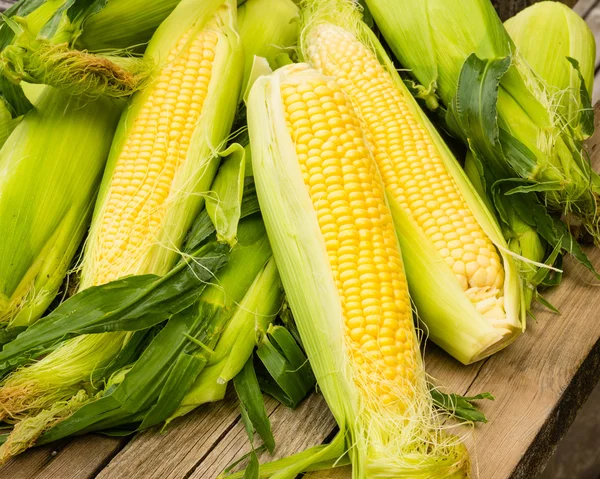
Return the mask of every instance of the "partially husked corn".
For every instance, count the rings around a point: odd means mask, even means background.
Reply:
[[[146,51],[146,58],[156,65],[156,72],[148,86],[133,97],[122,117],[114,139],[83,257],[80,289],[109,282],[128,275],[150,274],[165,275],[180,257],[180,249],[189,228],[203,206],[219,164],[219,153],[229,134],[237,106],[243,75],[243,51],[237,29],[236,5],[228,0],[217,0],[199,3],[194,0],[183,0],[156,32]],[[56,401],[68,399],[83,387],[93,389],[89,382],[93,374],[110,364],[126,346],[132,333],[127,330],[110,333],[82,335],[68,341],[38,361],[9,375],[0,390],[0,400],[5,414],[15,417],[36,414]]]
[[[281,88],[287,127],[293,140],[300,168],[314,207],[328,255],[333,277],[339,292],[348,344],[352,362],[360,367],[375,389],[388,380],[403,386],[406,391],[412,390],[404,382],[413,380],[418,355],[412,321],[412,312],[401,258],[390,213],[385,201],[385,194],[381,180],[364,139],[363,131],[348,99],[337,83],[316,75],[299,84],[287,83]],[[381,400],[386,404],[399,399],[384,391]]]
[[[434,417],[414,323],[402,257],[383,183],[352,99],[332,77],[324,75],[304,64],[282,67],[272,74],[259,77],[250,91],[247,108],[253,168],[261,211],[289,304],[317,381],[340,428],[340,433],[334,442],[340,454],[349,453],[355,477],[464,477],[456,473],[468,470],[468,457],[463,445],[442,435]],[[285,473],[300,473],[310,464],[305,460]]]
[[[102,284],[128,274],[140,272],[140,260],[156,241],[157,233],[163,224],[175,174],[187,159],[191,138],[201,113],[208,90],[218,37],[212,30],[206,29],[198,33],[190,42],[189,34],[184,35],[170,53],[152,91],[136,118],[131,132],[126,141],[113,174],[105,212],[102,218],[97,240],[99,244],[97,274],[93,280],[93,284]]]

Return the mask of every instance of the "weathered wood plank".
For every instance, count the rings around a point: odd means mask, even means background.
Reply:
[[[145,479],[153,477],[164,479],[187,478],[201,460],[206,456],[237,421],[239,416],[237,403],[230,395],[226,400],[199,408],[199,410],[176,421],[162,434],[155,428],[138,435],[118,454],[98,476],[98,479],[120,479],[124,477]]]
[[[583,17],[595,6],[599,3],[599,0],[579,0],[574,7],[573,7],[576,12]]]
[[[280,405],[270,413],[270,417],[277,446],[274,456],[271,458],[267,452],[260,457],[261,462],[284,457],[312,446],[323,443],[335,428],[335,422],[329,411],[323,398],[320,394],[313,394],[302,403],[296,410],[292,411]],[[217,477],[224,469],[233,462],[231,458],[240,458],[250,451],[247,436],[242,424],[238,423],[200,463],[189,479],[205,479]],[[156,475],[147,479],[159,479]]]
[[[128,439],[120,438],[114,438],[97,435],[88,435],[83,437],[60,441],[56,443],[33,449],[27,453],[12,460],[0,470],[0,479],[50,479],[54,478],[67,479],[86,479],[94,477],[126,443]]]

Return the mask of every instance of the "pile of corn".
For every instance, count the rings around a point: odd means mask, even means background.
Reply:
[[[600,242],[600,178],[590,167],[583,142],[594,131],[590,99],[596,46],[584,22],[562,4],[542,1],[502,25],[489,0],[422,0],[366,0],[366,12],[351,0],[244,0],[191,0],[82,2],[23,0],[5,13],[0,28],[0,235],[0,417],[5,426],[0,452],[0,463],[30,447],[90,431],[136,431],[173,420],[208,402],[221,400],[233,381],[248,431],[256,430],[269,451],[275,446],[260,390],[293,407],[318,385],[341,431],[331,443],[259,467],[253,451],[245,477],[293,478],[306,470],[350,463],[355,478],[470,478],[470,458],[460,438],[447,431],[452,407],[426,374],[421,351],[427,337],[465,365],[505,349],[523,333],[534,302],[553,309],[538,290],[560,284],[563,255],[569,254],[598,276],[578,241]],[[465,144],[447,147],[448,134]]]

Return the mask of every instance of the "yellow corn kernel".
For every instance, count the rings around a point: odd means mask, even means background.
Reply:
[[[349,101],[338,84],[315,74],[301,83],[291,82],[282,84],[282,97],[288,131],[293,140],[304,181],[313,202],[340,297],[346,333],[346,341],[353,363],[360,366],[359,380],[364,383],[367,377],[369,387],[386,404],[398,401],[385,382],[391,382],[400,386],[407,386],[408,373],[416,368],[418,355],[412,321],[410,302],[400,253],[391,216],[386,204],[384,188],[363,136],[359,121]],[[343,134],[337,135],[332,133],[331,124],[339,125]],[[408,355],[398,356],[397,350],[409,351]],[[310,157],[303,153],[307,148],[313,150]],[[304,135],[297,135],[300,129],[307,131]],[[298,111],[305,111],[307,115],[298,115]],[[320,137],[326,141],[315,142]],[[387,317],[395,318],[391,323]]]
[[[448,171],[429,133],[414,116],[402,92],[397,88],[390,73],[385,70],[375,55],[351,33],[335,25],[324,23],[314,28],[308,40],[308,56],[313,65],[325,74],[333,76],[356,103],[370,144],[387,189],[421,228],[453,271],[463,289],[475,304],[490,291],[499,298],[503,297],[504,271],[498,252],[475,218],[459,188]],[[500,307],[494,310],[504,317],[505,311]]]
[[[218,37],[216,33],[208,28],[203,30],[191,42],[188,34],[183,36],[169,54],[166,65],[159,74],[155,87],[141,108],[119,158],[114,171],[106,205],[106,212],[102,218],[98,240],[100,247],[97,251],[99,261],[94,284],[103,284],[124,275],[135,273],[143,257],[156,240],[157,233],[163,222],[174,177],[181,165],[186,159],[191,138],[202,109],[211,77],[212,66]]]

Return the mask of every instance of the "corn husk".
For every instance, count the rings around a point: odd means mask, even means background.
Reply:
[[[76,46],[81,49],[96,51],[131,48],[136,47],[144,48],[159,25],[167,18],[180,2],[180,0],[164,0],[147,2],[147,0],[111,0],[99,11],[88,16],[78,27],[79,32],[75,32]]]
[[[504,26],[524,59],[538,76],[543,79],[548,88],[548,93],[553,99],[553,103],[560,104],[560,112],[566,119],[571,127],[578,130],[581,136],[585,136],[579,124],[582,109],[589,108],[589,99],[592,95],[595,66],[596,46],[593,34],[585,21],[570,8],[562,3],[553,1],[543,1],[530,6],[505,22]],[[567,58],[576,59],[580,68],[578,73]],[[588,93],[587,104],[583,104],[581,96],[582,88]]]
[[[257,56],[267,59],[272,68],[276,68],[276,60],[279,54],[291,53],[291,49],[295,44],[299,33],[300,15],[298,7],[290,0],[248,0],[239,7],[239,28],[245,50],[246,58],[244,74],[244,81],[242,91],[246,91],[248,85],[254,57]]]
[[[57,294],[74,256],[88,227],[94,203],[110,146],[110,137],[116,126],[119,107],[108,100],[85,102],[61,93],[51,88],[46,88],[36,103],[36,108],[28,113],[8,139],[0,152],[0,229],[3,239],[0,248],[0,318],[9,328],[27,326],[39,318]]]

